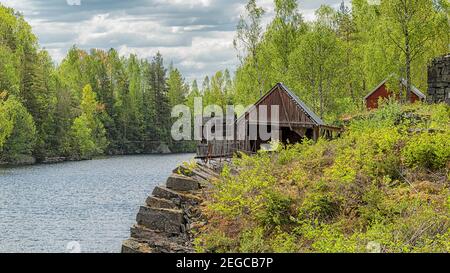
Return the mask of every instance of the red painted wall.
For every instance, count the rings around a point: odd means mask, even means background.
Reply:
[[[391,96],[394,95],[387,89],[385,84],[384,84],[380,87],[366,99],[366,106],[369,110],[372,109],[377,109],[378,107],[378,102],[379,98],[387,99]],[[411,92],[410,102],[413,103],[417,101],[420,101],[420,98],[415,94]],[[398,99],[398,95],[396,93],[394,98]]]

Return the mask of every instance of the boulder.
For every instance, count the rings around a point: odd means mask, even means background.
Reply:
[[[158,252],[166,253],[167,252],[177,252],[188,253],[193,250],[185,246],[187,240],[186,236],[172,236],[172,235],[151,230],[143,226],[135,225],[131,229],[131,237],[135,239],[140,242],[143,242]]]
[[[143,243],[140,242],[134,239],[129,239],[125,241],[124,241],[122,245],[122,249],[121,252],[127,254],[150,253],[153,253],[153,251],[147,244]]]
[[[157,186],[153,191],[153,196],[160,198],[169,200],[173,201],[176,205],[187,204],[195,205],[201,203],[201,198],[191,194],[185,193],[176,192],[176,191],[169,189],[165,187]]]
[[[183,175],[173,174],[168,178],[168,179],[166,183],[167,188],[178,191],[194,191],[199,189],[199,182],[189,177]]]
[[[167,233],[180,234],[181,232],[181,226],[184,224],[183,211],[181,210],[165,209],[153,208],[146,206],[141,206],[141,207],[136,219],[138,224],[144,226],[149,229]]]
[[[150,207],[154,208],[173,209],[178,209],[177,205],[172,201],[170,200],[159,198],[153,196],[149,196],[146,201],[146,204]]]

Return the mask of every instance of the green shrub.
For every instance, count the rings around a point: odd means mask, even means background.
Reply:
[[[293,233],[282,232],[279,228],[270,243],[272,251],[272,252],[277,253],[294,253],[299,251],[300,249],[298,239]]]
[[[306,195],[300,208],[299,217],[300,219],[304,219],[317,220],[321,222],[324,222],[331,219],[338,211],[339,206],[335,199],[331,193],[325,192],[326,193],[312,191]]]
[[[181,168],[178,170],[178,174],[186,175],[187,176],[191,176],[193,175],[193,171],[197,168],[197,162],[194,160],[190,160],[192,161],[183,162],[182,165],[183,168]]]
[[[313,242],[310,247],[312,252],[329,253],[345,253],[356,252],[356,241],[353,237],[348,237],[341,231],[335,227],[328,225],[305,225],[305,223],[302,227],[302,232],[304,238]]]
[[[204,233],[196,238],[195,237],[194,244],[194,249],[199,253],[226,253],[231,251],[235,246],[235,242],[231,238],[227,237],[225,233],[220,231],[212,231],[209,233]]]
[[[421,167],[436,170],[445,168],[449,162],[450,158],[450,147],[449,143],[450,135],[449,131],[444,133],[435,133],[437,134],[424,133],[413,136],[403,150],[402,154],[407,165],[411,167]]]
[[[290,217],[291,215],[290,210],[292,201],[289,197],[282,194],[276,191],[272,192],[269,192],[267,196],[266,207],[263,211],[261,217],[260,221],[265,225],[270,227],[271,226],[275,226],[287,224],[290,222]]]
[[[403,107],[391,101],[376,111],[363,114],[362,118],[353,121],[341,138],[330,141],[321,139],[316,143],[309,141],[280,148],[276,153],[259,153],[254,156],[242,155],[223,170],[221,180],[217,181],[205,209],[209,218],[209,228],[199,235],[203,240],[202,251],[279,252],[449,252],[450,200],[448,185],[450,174],[447,168],[450,157],[450,146],[449,107],[444,105],[427,105],[417,104]],[[433,126],[435,133],[410,134]]]
[[[240,240],[240,244],[239,251],[245,253],[262,253],[270,251],[269,246],[266,241],[265,239],[266,237],[264,233],[264,229],[261,227],[258,227],[249,229],[243,231]]]

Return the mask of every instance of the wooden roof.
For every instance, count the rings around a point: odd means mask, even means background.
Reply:
[[[287,96],[300,112],[304,114],[314,125],[321,126],[326,126],[322,119],[316,114],[296,95],[287,87],[282,83],[277,83],[271,90],[262,97],[253,105],[247,109],[243,115],[239,117],[238,121],[245,118],[247,114],[264,102],[270,96],[275,92],[279,90],[279,91],[284,92]]]

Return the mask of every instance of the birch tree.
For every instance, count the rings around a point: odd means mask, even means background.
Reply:
[[[400,51],[404,58],[403,68],[407,83],[406,94],[406,101],[410,98],[412,81],[411,68],[414,61],[422,56],[432,45],[439,32],[439,17],[432,0],[384,0],[381,4],[381,11],[384,16],[384,26],[386,30],[386,34],[390,42],[394,46]]]
[[[250,57],[256,74],[256,79],[258,83],[258,87],[261,97],[264,91],[263,86],[262,70],[260,66],[258,50],[259,50],[259,46],[263,38],[263,29],[261,21],[265,12],[263,8],[259,7],[256,3],[256,0],[250,0],[246,6],[246,14],[241,15],[237,28],[237,33],[233,42],[234,46],[238,52],[238,57],[242,65]]]

